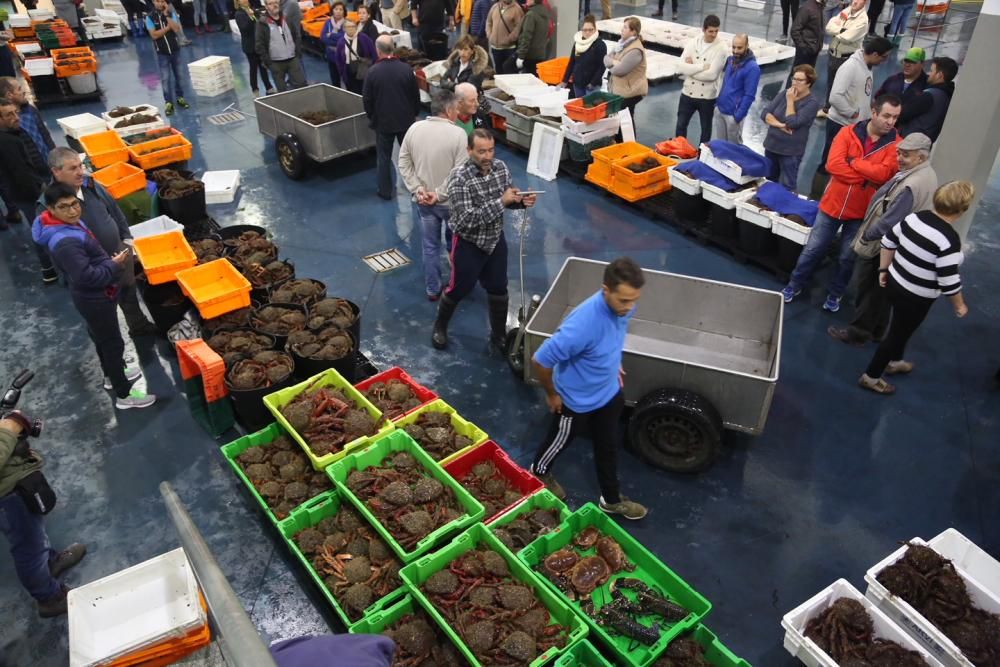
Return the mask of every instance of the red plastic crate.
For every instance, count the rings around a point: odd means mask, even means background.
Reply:
[[[398,367],[392,367],[356,384],[355,388],[363,392],[379,381],[385,383],[393,379],[399,380],[406,384],[421,402],[419,405],[393,419],[393,421],[401,419],[427,404],[439,398],[436,393],[420,384],[402,369]]]
[[[531,473],[517,465],[495,441],[489,440],[476,447],[443,466],[445,471],[458,481],[462,482],[476,464],[489,460],[493,462],[501,475],[511,482],[512,486],[522,493],[522,498],[498,512],[492,516],[483,518],[483,523],[488,523],[495,518],[501,516],[536,492],[544,488],[544,484]]]

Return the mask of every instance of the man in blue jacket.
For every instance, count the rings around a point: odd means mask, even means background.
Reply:
[[[723,72],[723,82],[716,106],[718,113],[715,117],[715,138],[743,145],[742,134],[743,123],[757,95],[757,89],[761,74],[760,68],[748,44],[748,34],[736,34],[732,42],[732,55],[727,59]]]
[[[624,405],[621,362],[627,328],[645,281],[641,268],[629,257],[619,257],[605,268],[602,288],[575,308],[560,325],[556,332],[539,347],[532,359],[533,370],[546,392],[546,401],[552,417],[547,436],[537,452],[531,470],[557,497],[564,498],[565,492],[549,471],[557,456],[580,432],[589,431],[592,439],[595,465],[601,492],[599,504],[602,510],[634,520],[644,518],[647,508],[620,495],[617,471],[618,424]]]
[[[110,257],[81,217],[81,202],[73,188],[57,181],[47,187],[43,196],[46,208],[35,220],[32,227],[32,237],[35,243],[45,247],[56,266],[68,279],[70,294],[74,305],[86,323],[88,332],[96,348],[105,379],[105,389],[113,389],[116,395],[115,408],[122,409],[150,407],[155,401],[155,397],[132,386],[141,376],[140,368],[126,368],[124,360],[124,344],[118,324],[117,311],[122,268],[131,253],[131,249],[126,248]]]

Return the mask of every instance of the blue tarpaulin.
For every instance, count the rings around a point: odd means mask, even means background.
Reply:
[[[772,167],[770,160],[749,148],[745,146],[722,140],[712,140],[707,144],[716,158],[733,162],[741,167],[743,176],[752,177],[767,177],[771,172]]]
[[[802,218],[809,227],[813,227],[818,209],[818,202],[801,198],[778,183],[766,182],[759,187],[756,198],[768,208],[784,217],[791,215],[796,215]]]
[[[695,179],[706,182],[727,192],[733,192],[740,189],[742,186],[727,178],[704,163],[696,160],[692,160],[681,164],[674,168],[675,171],[679,171]]]

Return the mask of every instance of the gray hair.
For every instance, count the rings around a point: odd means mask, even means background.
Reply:
[[[430,109],[432,116],[443,116],[452,108],[457,104],[458,100],[456,94],[450,90],[442,89],[433,96]]]
[[[79,155],[76,151],[64,146],[60,146],[52,149],[49,153],[47,158],[49,169],[60,169],[68,158],[75,158],[79,159]]]
[[[393,39],[391,35],[380,35],[376,41],[376,46],[379,53],[388,56],[393,54],[395,47]]]
[[[467,82],[463,82],[455,85],[455,94],[461,97],[478,97],[478,90],[474,84]]]

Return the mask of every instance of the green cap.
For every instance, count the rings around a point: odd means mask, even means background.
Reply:
[[[925,50],[919,47],[913,47],[908,49],[904,56],[903,60],[907,62],[916,63],[923,63],[925,60]]]

